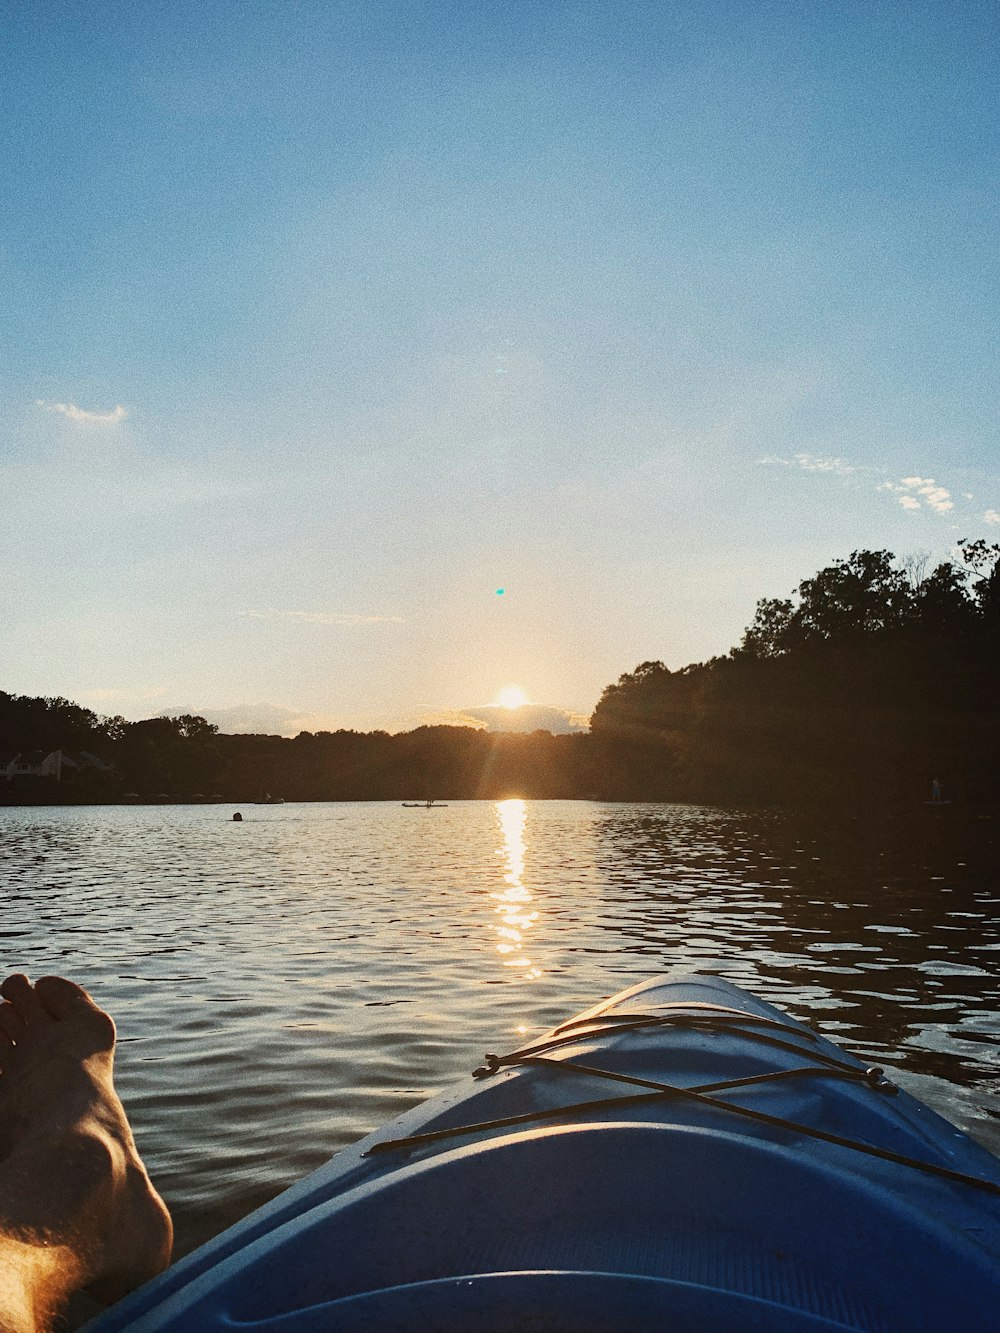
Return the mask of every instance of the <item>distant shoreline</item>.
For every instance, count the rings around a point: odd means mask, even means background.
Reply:
[[[755,801],[725,796],[630,797],[591,795],[523,796],[516,792],[496,795],[472,796],[449,793],[439,806],[524,800],[537,804],[567,803],[602,805],[657,806],[671,805],[707,808],[823,816],[832,823],[845,818],[876,827],[878,820],[908,816],[927,824],[937,821],[942,823],[1000,819],[1000,801],[957,802],[948,800],[937,803],[921,797],[905,802],[895,797],[875,805],[867,795],[833,804],[825,799]],[[110,800],[60,799],[11,801],[0,792],[0,810],[81,809],[175,808],[216,807],[226,811],[240,809],[245,823],[260,806],[275,808],[303,805],[341,805],[364,804],[400,807],[399,797],[322,797],[276,802],[265,802],[235,798],[152,798]],[[401,803],[425,809],[424,801]]]

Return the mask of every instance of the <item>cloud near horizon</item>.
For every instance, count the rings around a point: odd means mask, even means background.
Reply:
[[[71,403],[47,402],[38,398],[35,405],[46,411],[56,413],[75,423],[108,426],[116,425],[127,416],[126,408],[120,403],[108,412],[90,411],[79,407]]]
[[[158,717],[174,717],[187,715],[200,716],[226,734],[262,734],[292,737],[304,730],[337,729],[337,725],[329,727],[322,725],[329,719],[319,719],[313,715],[304,715],[291,709],[264,703],[256,703],[217,708],[199,708],[188,705],[179,705],[159,710]]]
[[[275,609],[259,610],[250,609],[239,613],[244,618],[263,620],[287,620],[300,623],[342,626],[354,626],[380,624],[405,624],[403,617],[371,614],[337,613],[297,611],[283,611]]]
[[[564,709],[540,704],[528,704],[519,709],[506,709],[492,704],[460,709],[423,710],[416,714],[378,719],[373,716],[367,728],[364,721],[331,714],[307,713],[264,702],[216,708],[184,704],[161,709],[156,716],[173,717],[188,715],[202,716],[225,734],[267,734],[292,738],[302,732],[338,731],[342,729],[398,732],[414,730],[422,726],[445,726],[466,727],[493,732],[528,733],[535,730],[547,730],[557,735],[589,731],[589,718]]]
[[[495,705],[484,705],[462,709],[462,714],[474,724],[484,726],[488,732],[509,732],[526,733],[538,730],[546,730],[556,734],[568,734],[590,730],[588,720],[567,710],[546,704],[529,703],[513,709]]]

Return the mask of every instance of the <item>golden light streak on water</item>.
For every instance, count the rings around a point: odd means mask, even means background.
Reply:
[[[530,908],[533,898],[524,883],[526,850],[527,805],[523,799],[508,799],[497,803],[497,815],[503,842],[497,851],[504,861],[503,890],[490,894],[497,904],[495,910],[499,918],[496,928],[497,942],[496,948],[506,967],[519,969],[524,978],[534,980],[543,973],[527,952],[526,938],[538,919],[538,911]]]

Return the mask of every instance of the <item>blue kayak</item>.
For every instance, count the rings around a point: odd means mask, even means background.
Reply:
[[[93,1332],[239,1330],[249,1333],[454,1333],[522,1330],[567,1333],[663,1329],[675,1333],[813,1333],[860,1329],[870,1333],[971,1333],[1000,1327],[1000,1161],[894,1084],[779,1010],[721,979],[654,979],[617,995],[510,1054],[492,1055],[469,1078],[377,1131],[117,1305],[92,1325]]]

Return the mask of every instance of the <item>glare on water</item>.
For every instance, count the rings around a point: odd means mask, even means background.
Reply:
[[[526,977],[535,979],[541,976],[541,971],[527,954],[528,948],[527,937],[538,918],[538,911],[532,909],[533,897],[524,884],[526,846],[525,831],[527,821],[526,802],[520,799],[508,799],[497,803],[497,812],[504,843],[497,853],[505,859],[504,887],[490,895],[497,901],[496,911],[499,917],[497,952],[503,955],[505,966],[523,969]]]

